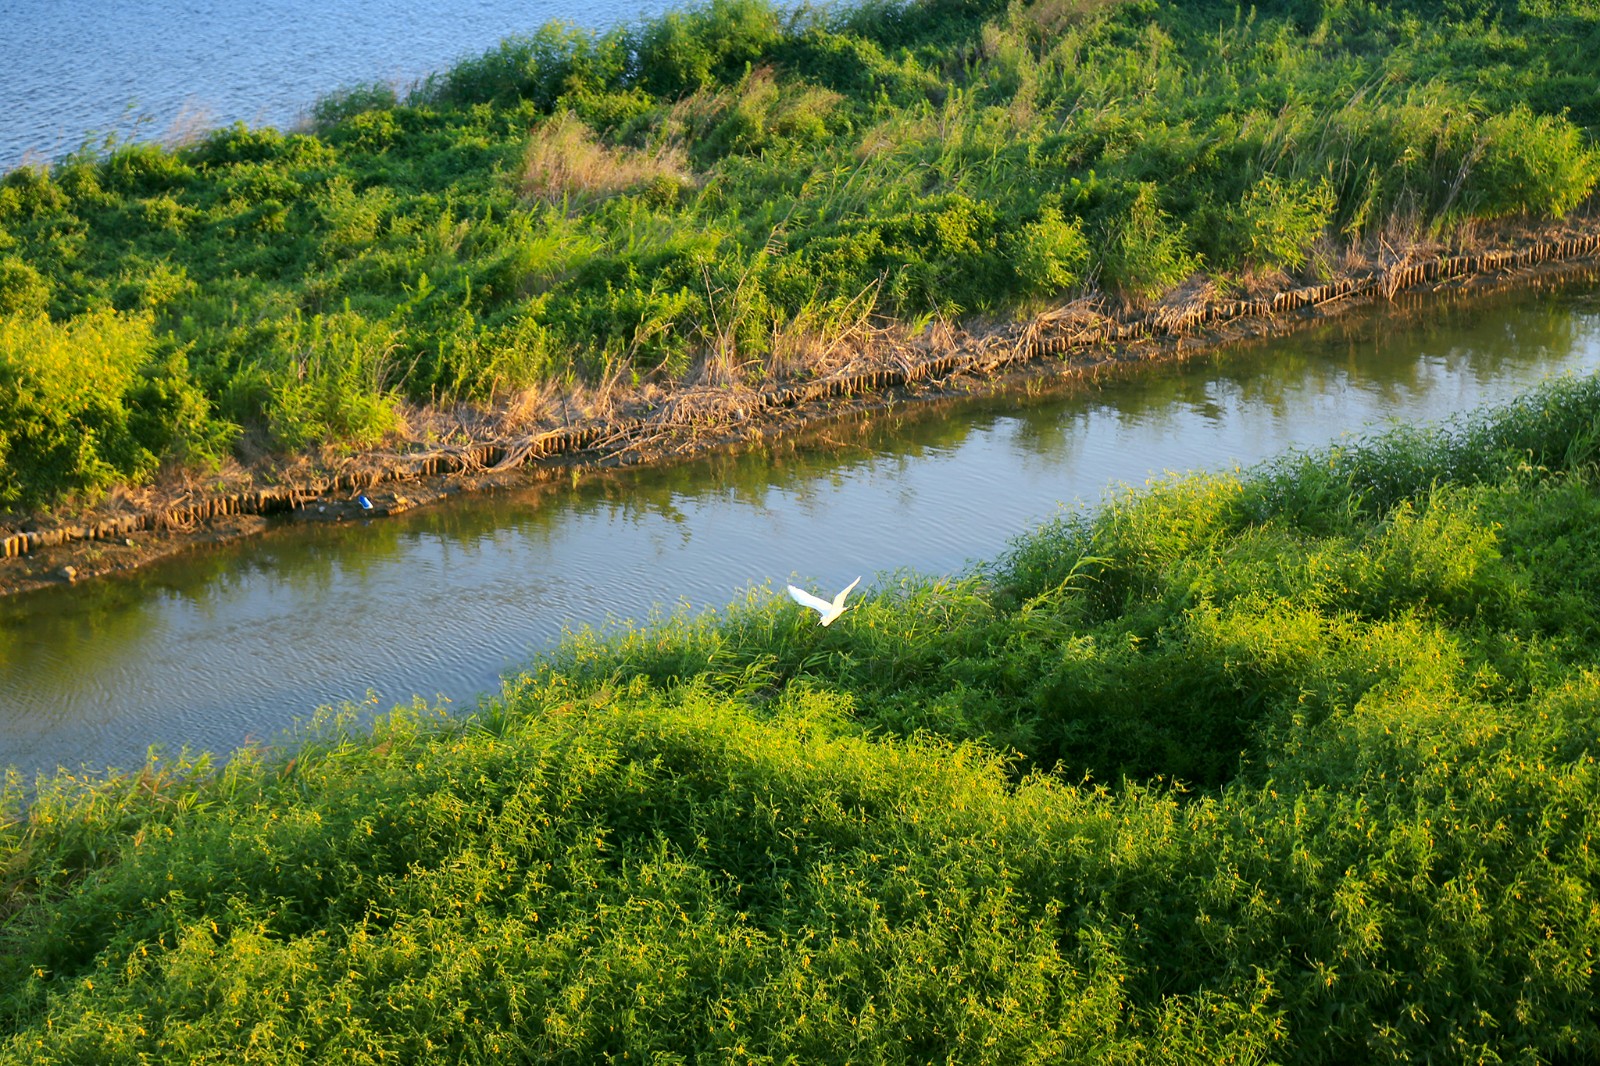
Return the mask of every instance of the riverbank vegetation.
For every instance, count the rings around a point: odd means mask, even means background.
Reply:
[[[749,383],[804,371],[806,354],[861,329],[976,314],[1025,315],[1053,300],[1093,292],[1144,304],[1197,275],[1223,290],[1266,277],[1324,278],[1344,270],[1348,253],[1421,238],[1459,238],[1494,220],[1548,221],[1584,203],[1596,185],[1600,98],[1589,60],[1600,48],[1600,10],[1587,0],[1413,0],[1383,5],[1341,0],[1163,3],[1158,0],[943,0],[790,10],[759,0],[719,0],[599,34],[558,24],[512,39],[407,91],[363,86],[324,99],[306,130],[226,128],[174,149],[130,143],[12,172],[0,182],[0,510],[20,515],[150,478],[161,466],[203,470],[233,454],[285,454],[323,445],[357,450],[405,427],[406,412],[459,401],[523,413],[542,395],[636,383]]]
[[[1113,495],[1099,511],[1066,514],[966,577],[882,579],[832,627],[766,592],[717,614],[573,638],[463,718],[398,708],[370,732],[348,711],[325,717],[292,748],[239,753],[225,767],[185,757],[104,781],[41,780],[28,808],[11,780],[0,834],[0,1062],[271,1062],[1582,1062],[1600,1055],[1595,955],[1600,939],[1600,537],[1600,379],[1558,384],[1439,433],[1411,430],[1286,458],[1245,473],[1183,477]]]

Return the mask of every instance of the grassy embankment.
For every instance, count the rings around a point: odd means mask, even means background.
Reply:
[[[0,1062],[992,1062],[1580,1062],[1600,1057],[1600,766],[1600,378],[1542,391],[1441,434],[1410,432],[1281,460],[1246,474],[1187,477],[1113,497],[1102,510],[1049,524],[970,577],[883,585],[827,630],[786,601],[759,596],[715,616],[572,640],[462,721],[398,709],[370,734],[334,717],[294,750],[152,766],[109,782],[44,781],[25,815],[13,780],[0,845],[5,880],[0,915]]]
[[[1346,250],[1414,236],[1457,238],[1484,221],[1560,217],[1590,196],[1597,177],[1599,10],[1590,0],[1221,3],[947,0],[782,14],[761,0],[724,0],[603,34],[552,26],[454,68],[404,96],[376,86],[324,100],[309,132],[223,130],[177,150],[127,144],[0,180],[0,512],[16,516],[152,478],[162,463],[199,469],[237,454],[370,444],[413,418],[412,434],[427,436],[416,405],[463,401],[534,419],[552,394],[633,382],[754,382],[805,372],[807,355],[871,325],[915,330],[936,316],[1026,314],[1054,298],[1094,291],[1140,303],[1200,274],[1225,288],[1285,272],[1305,280],[1338,272]]]

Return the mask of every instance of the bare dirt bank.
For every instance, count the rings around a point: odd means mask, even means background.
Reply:
[[[840,413],[1001,386],[1022,377],[1056,380],[1096,376],[1156,360],[1177,360],[1240,339],[1282,333],[1355,307],[1439,290],[1512,285],[1534,277],[1592,269],[1600,259],[1600,220],[1590,218],[1509,237],[1490,249],[1410,252],[1350,267],[1330,282],[1224,298],[1212,284],[1191,284],[1150,309],[1112,308],[1103,298],[1082,298],[1021,321],[936,327],[912,338],[888,328],[845,339],[803,369],[758,386],[732,381],[642,389],[546,402],[539,418],[458,419],[447,444],[439,445],[438,412],[427,430],[384,451],[233,469],[216,476],[115,493],[95,507],[0,526],[0,596],[125,570],[201,545],[252,535],[278,520],[331,521],[396,514],[462,490],[549,477],[582,468],[680,461],[714,449],[785,435]]]

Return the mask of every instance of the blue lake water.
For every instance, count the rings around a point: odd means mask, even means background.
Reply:
[[[0,0],[0,172],[24,162],[46,162],[103,139],[177,140],[197,130],[234,123],[292,127],[320,97],[338,88],[378,81],[405,86],[462,58],[483,53],[507,35],[529,32],[554,19],[602,29],[681,5],[661,0],[472,0],[442,3],[425,0],[257,0],[247,3],[206,3],[199,0]]]

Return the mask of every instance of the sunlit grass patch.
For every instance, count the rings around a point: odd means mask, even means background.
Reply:
[[[588,126],[570,111],[541,124],[533,130],[524,160],[521,185],[524,195],[569,209],[585,203],[647,186],[673,190],[691,183],[686,159],[681,150],[668,144],[653,152],[603,145]]]

